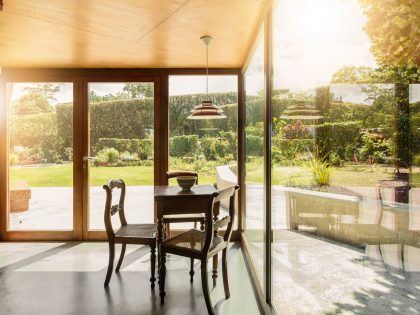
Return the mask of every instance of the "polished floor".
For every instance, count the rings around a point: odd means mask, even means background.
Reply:
[[[149,283],[150,267],[148,247],[129,245],[120,275],[113,274],[109,288],[105,289],[103,283],[106,271],[108,250],[106,243],[89,243],[67,242],[65,243],[0,243],[0,314],[49,314],[174,314],[207,314],[202,292],[198,261],[195,266],[197,272],[194,283],[190,285],[188,272],[189,260],[175,256],[168,257],[167,294],[164,307],[159,304],[158,291],[151,292]],[[211,299],[217,314],[260,314],[240,245],[235,243],[230,249],[228,262],[231,296],[229,300],[224,299],[223,286],[220,272],[216,287],[211,291]]]

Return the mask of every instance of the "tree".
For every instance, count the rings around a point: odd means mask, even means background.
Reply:
[[[128,83],[124,86],[123,91],[128,93],[130,98],[136,98],[153,97],[154,95],[154,87],[153,83],[145,82],[147,83]]]
[[[418,67],[420,62],[420,52],[418,39],[420,38],[420,1],[416,0],[359,0],[362,6],[364,13],[368,18],[367,22],[364,29],[370,38],[372,43],[371,50],[379,64],[383,65],[401,67]]]
[[[34,93],[32,94],[26,94],[21,96],[18,100],[13,103],[12,108],[12,113],[16,115],[26,115],[43,113],[50,112],[54,109],[53,108],[48,101],[43,95]]]
[[[420,52],[418,40],[420,36],[420,2],[416,0],[359,0],[368,19],[364,29],[370,38],[372,43],[371,50],[378,63],[388,71],[395,84],[394,132],[393,144],[394,154],[394,165],[399,172],[399,167],[409,167],[410,163],[410,138],[409,115],[409,84],[414,83],[419,81],[419,76],[418,67],[420,63]]]
[[[48,101],[56,101],[56,98],[53,96],[60,91],[60,87],[61,86],[48,83],[38,83],[40,84],[35,84],[32,86],[28,86],[23,89],[23,91],[27,94],[37,94],[41,95]]]

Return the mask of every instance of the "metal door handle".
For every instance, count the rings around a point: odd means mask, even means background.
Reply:
[[[87,162],[86,161],[94,160],[95,158],[96,157],[84,156],[83,159],[83,161]]]

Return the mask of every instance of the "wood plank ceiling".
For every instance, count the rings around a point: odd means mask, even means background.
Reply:
[[[205,47],[199,39],[203,35],[210,35],[214,37],[209,52],[209,67],[241,67],[256,30],[258,21],[266,1],[262,0],[72,0],[4,0],[3,11],[0,11],[0,67],[9,67],[116,68],[134,68],[205,67]]]

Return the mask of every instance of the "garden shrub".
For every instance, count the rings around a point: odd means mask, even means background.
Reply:
[[[384,138],[381,134],[373,132],[368,131],[364,131],[362,137],[362,146],[358,150],[359,158],[366,161],[373,163],[388,163],[391,161],[392,151],[392,144],[391,139]]]
[[[301,122],[303,121],[297,121],[285,125],[282,129],[283,136],[288,139],[305,139],[309,137],[310,135],[309,131],[308,126],[303,123]]]
[[[177,157],[190,156],[194,156],[196,155],[198,151],[199,139],[197,135],[183,135],[179,136],[176,136],[169,139],[169,152],[171,156]]]
[[[255,136],[251,135],[247,135],[246,138],[246,154],[249,156],[263,156],[264,154],[264,150],[263,146],[264,142],[263,141],[263,137]]]
[[[9,155],[9,165],[11,166],[15,166],[19,164],[19,158],[17,154],[11,153]]]
[[[215,150],[217,139],[218,138],[212,137],[203,137],[205,138],[201,138],[200,143],[201,141],[201,146],[204,156],[207,161],[213,161],[217,159],[216,148]]]
[[[98,152],[95,159],[95,165],[107,165],[116,163],[119,159],[119,152],[114,148],[105,148]]]
[[[98,152],[106,148],[113,148],[117,150],[118,152],[122,152],[127,151],[131,153],[137,153],[138,145],[138,139],[128,139],[108,138],[100,138],[96,143],[95,148],[95,152]],[[137,144],[134,145],[134,149],[137,149],[133,151],[132,145],[137,142]]]
[[[224,130],[236,130],[237,126],[237,101],[238,97],[236,92],[228,92],[226,93],[221,93],[199,94],[183,95],[169,96],[169,134],[172,136],[178,136],[188,134],[197,134],[202,126],[202,122],[200,121],[188,120],[187,117],[191,114],[191,110],[198,105],[206,98],[212,100],[214,105],[221,106],[229,118],[214,122],[216,128],[221,128]]]
[[[307,156],[311,152],[313,152],[314,148],[314,141],[311,139],[287,139],[281,138],[278,136],[274,136],[272,143],[272,154],[274,153],[278,163],[289,165],[293,162],[294,159],[298,159],[303,156]]]
[[[339,158],[345,160],[350,158],[348,157],[353,155],[348,150],[353,146],[348,145],[358,145],[361,140],[361,122],[335,122],[333,123],[326,123],[314,126],[316,135],[316,143],[319,150],[319,156],[323,157],[328,156],[331,152],[335,152]]]
[[[149,138],[145,139],[142,139],[137,142],[138,144],[138,151],[137,151],[139,159],[143,160],[152,159],[153,159],[153,154],[154,150],[153,143],[153,139],[147,139]]]

